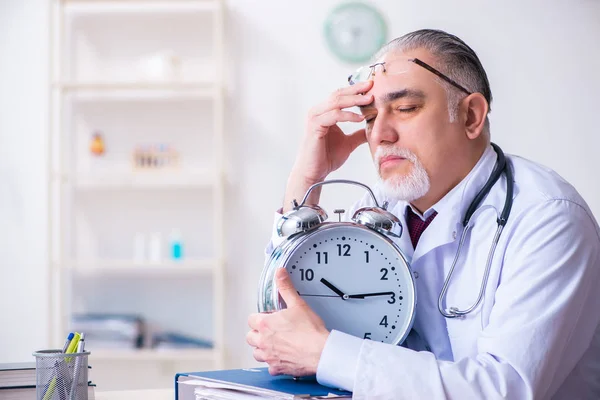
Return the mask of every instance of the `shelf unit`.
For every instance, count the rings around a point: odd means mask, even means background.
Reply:
[[[191,280],[198,280],[199,287],[209,282],[210,289],[197,294],[208,296],[210,321],[200,311],[180,310],[182,320],[190,319],[190,326],[209,327],[212,349],[185,349],[93,350],[90,362],[106,363],[108,374],[115,363],[130,362],[151,365],[170,379],[178,363],[196,363],[206,369],[224,367],[224,242],[223,223],[225,180],[223,162],[223,138],[224,88],[222,76],[224,3],[220,0],[51,0],[50,25],[50,82],[48,139],[49,269],[49,343],[57,348],[63,344],[73,312],[87,312],[86,301],[99,292],[111,297],[118,295],[114,282],[140,282],[132,290],[159,284],[173,292]],[[169,226],[179,224],[184,232],[184,258],[134,261],[132,236],[138,229],[146,235],[160,228],[163,254]],[[138,168],[131,161],[134,146],[144,145],[144,140],[162,144],[165,140],[183,156],[180,167]],[[100,131],[107,147],[105,154],[99,156],[89,153],[91,134]],[[90,287],[90,283],[106,286],[106,291],[79,293],[79,287]],[[182,289],[181,296],[195,296]],[[148,375],[149,387],[154,383],[152,375]],[[129,388],[107,386],[103,390]],[[143,315],[160,320],[161,316]],[[174,300],[167,295],[162,301]]]
[[[147,277],[204,276],[211,276],[214,272],[214,266],[220,264],[219,260],[208,259],[204,260],[199,259],[197,260],[187,260],[183,262],[175,262],[171,261],[159,262],[137,262],[129,260],[91,261],[73,261],[66,263],[73,273],[92,275],[116,275],[131,276],[144,275]]]
[[[56,175],[55,179],[71,184],[78,190],[96,190],[94,191],[117,189],[152,189],[156,190],[183,189],[191,190],[196,189],[209,188],[219,183],[219,178],[213,170],[189,170],[184,172],[175,172],[171,171],[157,172],[135,172],[117,173],[113,172],[105,173],[69,174]]]
[[[213,351],[200,349],[194,349],[192,350],[187,349],[183,350],[132,350],[126,351],[102,350],[94,354],[94,359],[112,361],[129,361],[133,360],[150,361],[160,361],[171,362],[174,360],[192,361],[203,360],[211,362],[215,362],[215,354]]]

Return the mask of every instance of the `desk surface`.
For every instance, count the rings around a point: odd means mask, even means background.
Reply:
[[[143,400],[174,400],[174,389],[155,389],[153,390],[140,390],[118,391],[96,391],[95,396],[96,400]]]

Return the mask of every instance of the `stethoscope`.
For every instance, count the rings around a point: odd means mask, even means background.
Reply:
[[[462,317],[473,311],[481,302],[483,298],[489,276],[492,261],[496,247],[503,229],[507,222],[513,202],[513,192],[514,186],[512,170],[507,162],[504,154],[500,147],[493,143],[490,143],[497,154],[497,161],[491,174],[484,186],[477,194],[472,201],[467,210],[463,222],[463,231],[461,235],[458,249],[449,272],[446,278],[438,299],[438,308],[441,314],[447,318],[453,318]],[[451,278],[465,240],[467,232],[471,227],[469,224],[470,219],[483,199],[487,195],[502,173],[505,173],[507,180],[507,190],[503,209],[501,214],[497,221],[498,226],[487,259],[486,267],[476,302],[471,306],[463,310],[461,310],[456,307],[450,307],[448,310],[444,309],[443,305]]]

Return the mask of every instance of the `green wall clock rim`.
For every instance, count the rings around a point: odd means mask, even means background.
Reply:
[[[387,31],[387,25],[383,16],[376,7],[368,3],[360,1],[348,1],[340,4],[330,11],[323,27],[326,44],[330,51],[334,53],[337,57],[343,61],[357,64],[369,61],[376,51],[366,56],[354,56],[346,54],[333,45],[330,39],[330,34],[332,30],[332,17],[343,10],[350,9],[362,9],[368,12],[378,20],[379,24],[377,49],[380,49],[386,43]]]

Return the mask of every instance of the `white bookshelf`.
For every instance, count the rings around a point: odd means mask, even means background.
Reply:
[[[214,0],[181,0],[175,1],[143,0],[64,0],[70,7],[72,12],[80,14],[89,14],[93,16],[100,14],[131,14],[135,15],[144,14],[158,14],[163,15],[168,14],[189,13],[198,12],[202,13],[218,11],[219,2]]]
[[[212,171],[192,170],[173,172],[174,171],[155,172],[126,172],[120,173],[116,172],[77,174],[64,174],[59,177],[63,182],[71,183],[77,190],[141,189],[167,190],[178,189],[187,189],[189,190],[201,188],[214,189],[219,179],[218,175]]]
[[[95,354],[95,358],[101,361],[158,361],[171,362],[174,360],[189,361],[202,360],[210,362],[216,362],[215,352],[209,349],[190,350],[188,349],[182,350],[162,349],[153,351],[143,350],[117,351],[115,350],[101,350]]]
[[[128,384],[171,385],[174,372],[192,367],[207,369],[224,368],[224,253],[223,216],[225,179],[223,165],[223,22],[224,4],[219,0],[51,0],[50,43],[50,108],[48,145],[50,305],[49,341],[58,348],[63,343],[73,313],[102,312],[102,305],[106,304],[106,313],[119,312],[118,305],[124,304],[123,313],[135,312],[136,299],[140,299],[140,315],[167,330],[175,324],[174,331],[212,341],[212,349],[132,349],[128,350],[92,349],[91,363],[98,362],[94,380],[105,379],[104,390],[131,389]],[[139,235],[147,241],[156,232],[160,233],[161,259],[135,259],[134,240]],[[140,376],[130,382],[111,378],[123,362],[140,364]],[[169,256],[169,235],[174,229],[183,237],[184,257],[178,261]],[[90,151],[92,135],[99,133],[102,138],[106,153],[97,156]],[[163,149],[177,153],[175,165],[163,166]],[[139,166],[135,154],[140,151],[159,167]],[[147,148],[159,149],[159,157],[149,158]],[[182,306],[188,298],[190,307]],[[166,302],[174,302],[171,310]]]
[[[214,259],[203,259],[181,261],[146,262],[137,262],[129,260],[111,260],[101,261],[97,260],[85,261],[70,261],[65,268],[68,268],[75,273],[93,275],[110,274],[114,275],[133,276],[141,275],[161,277],[186,276],[212,276],[216,265],[220,265],[221,261]]]

